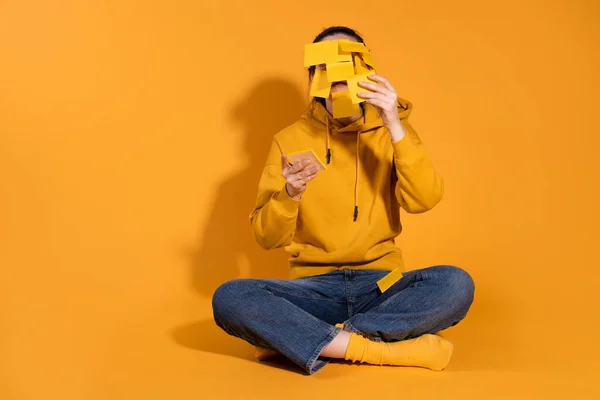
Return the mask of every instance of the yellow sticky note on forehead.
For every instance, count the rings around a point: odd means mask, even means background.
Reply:
[[[328,64],[342,62],[351,62],[353,61],[352,54],[343,52],[339,53],[335,52],[337,53],[327,53],[325,63]]]
[[[304,66],[309,67],[314,65],[325,64],[327,56],[338,55],[338,46],[337,41],[323,41],[321,42],[313,43],[305,45],[304,58]]]
[[[369,50],[363,43],[350,41],[351,40],[347,40],[341,39],[343,40],[339,40],[339,50],[342,52],[348,52],[367,53],[370,51]]]
[[[330,93],[331,85],[327,78],[327,71],[319,69],[315,69],[315,73],[312,80],[310,91],[310,95],[314,97],[328,98]]]
[[[331,92],[332,100],[333,114],[334,118],[343,118],[348,117],[355,116],[360,114],[360,105],[356,104],[353,104],[349,92],[345,91],[341,92]]]
[[[339,62],[341,63],[327,64],[326,68],[327,72],[327,80],[330,82],[334,82],[343,81],[355,75],[354,68],[354,64],[351,62]]]

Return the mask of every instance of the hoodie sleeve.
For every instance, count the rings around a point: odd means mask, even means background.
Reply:
[[[421,213],[431,209],[442,199],[444,190],[443,180],[434,168],[431,161],[424,151],[421,140],[405,117],[401,121],[407,133],[403,139],[392,143],[394,154],[394,162],[397,179],[395,194],[400,206],[409,213]]]
[[[286,182],[282,175],[281,162],[281,151],[276,139],[274,139],[264,168],[260,179],[257,198],[255,207],[250,216],[250,221],[254,236],[258,243],[265,249],[271,249],[285,246],[291,243],[296,227],[296,223],[300,202],[293,199],[289,196],[285,187]]]

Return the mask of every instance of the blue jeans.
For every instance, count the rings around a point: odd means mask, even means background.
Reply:
[[[328,358],[321,357],[320,353],[341,330],[333,325],[343,322],[346,330],[360,334],[375,341],[398,341],[440,331],[456,324],[466,316],[474,297],[474,284],[468,273],[461,269],[451,266],[437,266],[406,272],[400,280],[382,294],[375,283],[389,271],[369,270],[341,270],[322,275],[293,280],[255,279],[240,279],[227,282],[218,288],[213,297],[213,311],[216,324],[229,334],[243,339],[253,345],[278,351],[310,374],[315,373],[329,362]]]

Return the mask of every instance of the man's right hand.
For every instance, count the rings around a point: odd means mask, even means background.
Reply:
[[[286,179],[286,190],[289,196],[295,200],[299,200],[306,189],[306,184],[317,176],[319,170],[317,166],[313,165],[307,160],[303,160],[298,162],[293,165],[290,164],[285,154],[281,155],[282,176]]]

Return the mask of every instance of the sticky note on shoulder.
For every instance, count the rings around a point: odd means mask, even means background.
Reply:
[[[369,70],[368,72],[364,72],[347,79],[347,83],[351,101],[353,104],[357,104],[366,100],[357,96],[359,92],[368,92],[369,90],[365,88],[358,86],[359,81],[375,83],[368,78],[368,76],[375,73],[375,71]]]
[[[400,269],[396,268],[389,273],[377,282],[377,284],[382,294],[386,291],[403,277],[402,273],[401,273]]]
[[[294,164],[298,162],[303,160],[307,160],[311,162],[311,164],[316,165],[319,171],[326,170],[326,166],[315,153],[311,150],[303,150],[305,151],[300,151],[287,154],[287,157],[291,164]]]
[[[360,105],[356,104],[353,104],[349,91],[343,91],[339,92],[331,92],[332,100],[333,114],[334,118],[342,118],[355,116],[360,114]]]
[[[312,79],[310,91],[310,96],[324,98],[328,98],[331,90],[331,85],[327,77],[327,72],[324,70],[316,69]]]

